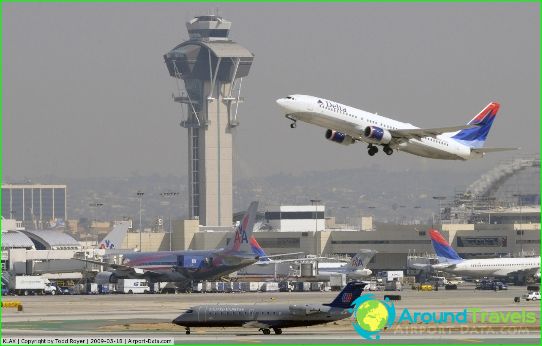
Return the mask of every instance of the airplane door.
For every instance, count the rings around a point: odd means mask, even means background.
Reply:
[[[251,320],[255,320],[255,310],[254,308],[250,308],[249,311],[248,319]]]

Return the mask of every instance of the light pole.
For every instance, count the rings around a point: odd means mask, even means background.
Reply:
[[[90,202],[89,207],[91,207],[93,211],[93,217],[91,221],[90,227],[91,229],[93,228],[92,226],[95,221],[96,223],[96,208],[99,208],[103,206],[104,204],[100,202],[94,202],[96,203],[91,203]],[[98,236],[97,234],[93,234],[96,238],[96,245],[98,245]],[[92,233],[94,233],[93,231]]]
[[[348,216],[345,215],[344,221],[346,225],[347,229],[349,229],[349,223]],[[345,210],[350,208],[348,207],[350,206],[341,206],[340,208]],[[345,212],[348,214],[348,211]]]
[[[139,200],[139,249],[140,253],[142,249],[142,205],[142,200],[144,193],[145,192],[139,191],[136,192],[137,197]]]
[[[318,203],[322,202],[320,201],[322,200],[314,199],[310,199],[311,203],[315,206],[315,215],[314,213],[315,221],[315,231],[316,233],[318,229],[317,224],[318,219],[317,215],[317,211]]]
[[[435,196],[431,197],[435,200],[438,200],[439,210],[438,209],[439,215],[439,222],[441,226],[442,224],[442,201],[446,199],[446,196]]]
[[[172,251],[172,227],[171,222],[172,224],[171,215],[171,208],[169,200],[167,200],[169,207],[170,205],[169,211],[169,215],[168,219],[169,225],[169,251]],[[179,192],[175,192],[169,191],[170,192],[166,192],[160,193],[161,197],[165,199],[171,199],[179,195]]]

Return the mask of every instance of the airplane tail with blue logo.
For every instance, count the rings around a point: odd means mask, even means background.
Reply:
[[[366,285],[366,283],[358,281],[350,281],[339,294],[331,303],[327,304],[322,304],[324,305],[337,308],[347,309],[352,307],[352,303],[360,296],[363,290]]]
[[[430,229],[429,232],[431,239],[432,244],[435,251],[437,255],[439,262],[458,263],[464,260],[464,259],[460,257],[454,249],[453,249],[442,235],[441,233],[434,229]]]
[[[122,245],[126,234],[128,231],[130,225],[130,221],[121,221],[116,223],[113,228],[100,243],[99,246],[100,249],[122,249]]]
[[[253,201],[250,205],[239,225],[236,227],[233,242],[229,243],[231,244],[227,249],[234,252],[252,253],[252,249],[249,240],[251,239],[254,228],[258,206],[258,201]]]
[[[476,149],[482,148],[485,142],[500,106],[498,102],[492,102],[486,106],[483,110],[470,121],[466,125],[476,125],[470,128],[464,129],[451,136],[451,138],[471,148]]]

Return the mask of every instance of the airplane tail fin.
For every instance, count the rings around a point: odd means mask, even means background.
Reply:
[[[430,229],[429,231],[431,239],[432,244],[435,251],[440,262],[459,262],[463,260],[457,253],[449,244],[442,235],[441,233],[434,229]]]
[[[254,227],[258,205],[258,201],[253,201],[250,205],[241,222],[236,228],[235,232],[234,239],[229,249],[237,252],[252,253],[252,249],[249,243],[249,239],[251,238]]]
[[[347,265],[349,269],[364,269],[377,252],[377,251],[369,249],[361,249],[351,260]]]
[[[262,247],[261,247],[253,235],[250,238],[250,246],[252,250],[252,251],[255,255],[259,256],[259,261],[263,262],[267,262],[270,261]]]
[[[328,304],[323,304],[332,307],[346,309],[350,308],[355,299],[359,297],[363,291],[363,289],[366,285],[366,283],[357,281],[350,281],[339,294],[332,302]]]
[[[492,102],[486,106],[483,110],[470,121],[469,121],[467,125],[477,125],[474,127],[462,130],[450,137],[455,140],[472,148],[481,148],[484,144],[500,106],[500,104],[496,102]]]
[[[122,221],[115,224],[113,228],[105,237],[100,243],[99,246],[100,249],[121,249],[126,234],[130,225],[129,221]]]

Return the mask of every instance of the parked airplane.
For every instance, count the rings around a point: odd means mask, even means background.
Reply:
[[[99,249],[106,249],[111,250],[122,249],[122,243],[128,230],[130,225],[129,221],[122,221],[115,224],[113,228],[99,244]]]
[[[257,262],[258,257],[253,254],[249,245],[249,239],[252,233],[257,210],[258,202],[252,202],[242,221],[236,229],[234,240],[226,249],[144,252],[123,254],[122,264],[118,264],[93,260],[83,259],[79,260],[104,266],[112,269],[112,271],[105,271],[97,274],[96,283],[115,283],[121,278],[136,278],[147,279],[150,283],[159,282],[174,282],[184,286],[190,285],[191,281],[210,280],[217,279],[236,271],[241,268]]]
[[[291,127],[295,128],[298,120],[326,128],[325,139],[344,145],[349,145],[359,141],[368,143],[368,154],[373,157],[378,151],[377,145],[382,146],[385,153],[390,156],[394,150],[404,151],[419,156],[436,159],[457,160],[465,160],[483,157],[486,153],[509,150],[514,150],[519,148],[491,148],[483,146],[500,106],[497,102],[490,103],[466,125],[437,128],[423,129],[418,128],[408,123],[404,123],[324,99],[305,95],[292,95],[279,99],[276,101],[286,112],[285,116],[292,121]]]
[[[540,256],[536,257],[502,258],[472,259],[465,259],[461,258],[440,233],[434,229],[430,229],[429,232],[432,243],[440,263],[432,265],[434,269],[461,275],[473,277],[503,277],[511,274],[518,273],[535,276],[540,275]]]
[[[187,335],[191,333],[190,327],[238,327],[257,328],[265,334],[270,334],[270,328],[277,334],[282,334],[282,328],[317,325],[348,318],[351,314],[348,310],[351,306],[352,302],[360,296],[366,283],[358,282],[350,282],[330,304],[303,304],[299,305],[277,304],[209,304],[195,306],[187,310],[171,322],[185,327]]]
[[[325,278],[328,279],[322,281],[327,281],[331,275],[338,274],[345,274],[349,280],[354,280],[364,278],[372,275],[372,271],[366,268],[366,266],[377,252],[378,251],[367,249],[361,249],[359,253],[354,256],[349,262],[318,262],[318,280]]]

